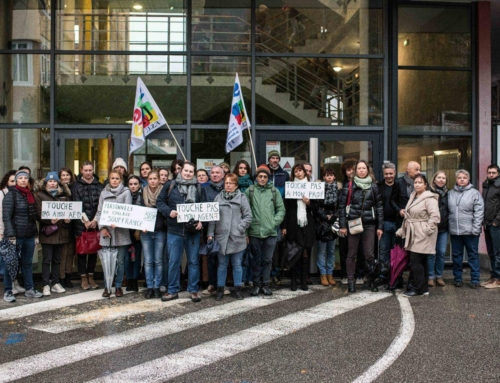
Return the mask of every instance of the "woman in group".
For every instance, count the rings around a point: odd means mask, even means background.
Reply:
[[[219,221],[213,221],[209,223],[208,236],[208,240],[215,238],[220,245],[218,259],[219,261],[217,273],[217,289],[216,300],[220,300],[223,298],[228,265],[230,260],[233,268],[233,277],[235,289],[234,294],[236,299],[244,299],[241,292],[242,280],[242,258],[247,246],[246,235],[246,231],[250,226],[252,219],[251,209],[246,197],[238,188],[238,175],[229,172],[224,179],[224,190],[216,197],[214,201],[219,203]]]
[[[42,246],[42,253],[43,257],[42,264],[43,292],[43,296],[50,296],[51,292],[60,293],[65,293],[66,291],[59,282],[61,256],[64,247],[69,241],[69,228],[71,221],[70,219],[44,219],[42,216],[42,202],[66,202],[70,200],[70,194],[67,185],[61,185],[57,172],[49,172],[44,180],[43,185],[37,193],[35,197],[37,205],[37,217],[40,224],[40,230],[39,241]]]
[[[114,224],[107,226],[99,224],[100,233],[101,233],[100,246],[110,246],[118,248],[115,287],[115,297],[123,297],[122,283],[125,271],[125,257],[126,259],[129,246],[131,243],[129,229],[116,227]],[[100,195],[98,209],[96,218],[99,223],[104,203],[109,202],[125,204],[132,204],[132,196],[129,189],[123,185],[122,174],[118,171],[114,170],[109,173],[109,183],[103,190]],[[108,297],[112,294],[106,288],[101,296]]]
[[[365,160],[359,160],[355,167],[355,173],[351,190],[348,184],[343,187],[340,199],[339,206],[340,235],[347,236],[348,241],[348,251],[346,263],[348,282],[348,292],[356,292],[355,281],[356,260],[360,247],[365,257],[365,261],[368,274],[369,289],[373,292],[379,291],[373,281],[375,277],[375,262],[374,258],[375,234],[380,239],[383,233],[383,202],[380,194],[371,168]],[[348,222],[360,219],[362,224],[362,231],[354,234],[348,228]]]
[[[167,217],[167,225],[168,229],[167,242],[169,259],[168,282],[168,292],[162,297],[162,301],[170,301],[178,298],[178,293],[180,289],[180,271],[182,255],[185,249],[188,262],[188,289],[192,302],[200,302],[199,289],[198,285],[200,269],[199,266],[199,257],[200,235],[203,226],[201,222],[194,223],[181,223],[177,222],[177,204],[195,203],[206,202],[206,198],[205,189],[199,185],[195,176],[195,165],[187,161],[183,165],[182,169],[175,179],[168,182],[163,188],[157,200],[157,207],[160,213]]]
[[[210,181],[208,173],[205,169],[198,169],[196,173],[196,177],[199,184],[204,187],[208,185],[209,185],[209,181]]]
[[[172,161],[170,169],[170,171],[172,175],[172,179],[176,179],[177,175],[179,174],[182,169],[184,162],[184,161],[180,159],[175,159],[177,160]]]
[[[169,180],[169,170],[163,167],[158,169],[158,172],[160,180],[160,184],[163,185]]]
[[[440,216],[438,198],[438,194],[428,190],[428,183],[426,177],[422,174],[417,174],[414,179],[414,189],[405,208],[404,220],[402,226],[395,234],[405,239],[405,248],[410,254],[410,260],[411,270],[413,277],[411,290],[404,293],[405,296],[409,297],[428,294],[428,257],[436,252],[436,243],[438,236],[438,225],[440,221]]]
[[[301,270],[300,281],[302,290],[308,291],[307,277],[312,249],[315,239],[315,225],[314,216],[318,209],[318,202],[310,199],[304,196],[302,199],[285,199],[284,202],[286,212],[285,217],[281,225],[282,236],[287,240],[296,242],[303,250],[300,260],[290,269],[291,285],[291,291],[297,291],[297,271]],[[310,182],[309,178],[303,165],[297,164],[292,167],[291,178],[291,182]]]
[[[141,182],[141,186],[143,187],[147,186],[148,183],[147,178],[148,180],[148,175],[152,170],[153,169],[151,164],[149,162],[145,161],[143,162],[142,162],[139,169],[140,171],[140,175],[139,177]]]
[[[84,161],[80,169],[80,175],[76,176],[76,181],[72,189],[72,199],[75,201],[81,201],[83,210],[88,220],[83,221],[77,220],[73,221],[76,238],[80,237],[84,231],[93,230],[97,230],[97,224],[96,215],[99,203],[99,197],[102,191],[103,187],[98,178],[94,173],[94,168],[91,161]],[[96,289],[100,286],[94,280],[93,275],[97,261],[97,252],[90,254],[78,254],[77,259],[78,272],[81,278],[81,287],[83,290]]]
[[[73,225],[71,222],[68,226],[69,236],[69,241],[63,245],[60,267],[60,274],[59,274],[61,285],[66,288],[73,288],[73,285],[71,281],[71,274],[73,270],[73,262],[76,252],[76,245]],[[67,186],[67,191],[71,200],[72,198],[71,190],[75,182],[75,177],[72,170],[66,167],[60,169],[58,175],[62,186]]]
[[[146,299],[157,298],[161,298],[160,290],[162,277],[164,248],[166,243],[167,235],[167,228],[165,224],[165,218],[159,210],[156,217],[155,229],[154,232],[143,231],[141,234],[141,240],[144,252],[144,266],[147,289],[145,296]],[[160,183],[158,171],[151,171],[148,176],[148,185],[143,190],[141,202],[143,206],[150,208],[157,208],[157,201],[161,191],[165,186]]]
[[[324,170],[323,181],[325,184],[325,199],[319,201],[318,220],[323,222],[327,222],[330,228],[337,218],[337,209],[339,192],[334,169],[328,168]],[[320,272],[320,278],[322,286],[335,286],[336,282],[332,275],[335,263],[335,246],[336,238],[326,241],[317,239],[317,265]]]
[[[448,205],[448,190],[446,186],[447,182],[447,177],[445,171],[437,171],[434,175],[430,186],[431,190],[438,195],[438,201],[440,216],[440,221],[438,225],[438,232],[435,253],[428,256],[428,271],[429,275],[428,286],[433,287],[436,285],[441,286],[445,286],[445,283],[442,277],[444,269],[446,248],[448,243],[449,214]]]
[[[30,176],[26,170],[19,170],[15,176],[15,184],[4,197],[2,204],[2,216],[4,227],[4,236],[17,245],[21,250],[21,267],[24,280],[25,296],[29,298],[39,298],[44,295],[34,288],[32,269],[32,263],[35,246],[35,238],[38,234],[37,226],[36,222],[37,218],[37,211],[35,198],[29,187]],[[4,284],[5,288],[4,299],[8,302],[15,302],[15,298],[12,292],[12,281],[8,272],[4,273]]]
[[[0,240],[4,239],[4,226],[2,216],[2,203],[5,196],[8,192],[10,187],[15,186],[15,176],[16,170],[11,170],[4,175],[0,183]],[[3,257],[0,257],[0,274],[4,275],[6,271],[6,266]],[[16,281],[14,281],[12,290],[14,295],[21,292],[16,290]],[[21,290],[25,290],[22,287]]]
[[[450,239],[452,250],[454,283],[455,287],[462,287],[463,262],[464,248],[466,249],[468,258],[468,263],[471,270],[471,278],[470,287],[474,289],[479,288],[480,278],[480,265],[478,252],[479,238],[482,230],[482,226],[484,215],[484,201],[481,194],[470,182],[470,175],[468,171],[464,169],[460,169],[455,173],[456,183],[453,189],[448,192],[449,224]]]
[[[244,160],[239,160],[236,164],[233,172],[238,176],[238,188],[243,194],[249,186],[250,187],[255,182],[251,176],[251,170],[250,166],[248,162]]]
[[[226,175],[230,173],[230,167],[228,163],[224,162],[220,163],[219,165],[223,170],[225,174]]]
[[[138,291],[138,279],[140,274],[141,264],[142,244],[140,239],[141,231],[130,229],[130,238],[132,242],[127,255],[125,258],[125,272],[128,283],[127,286],[126,291]],[[131,175],[128,179],[128,187],[132,196],[132,204],[142,206],[142,189],[139,177],[135,175]]]

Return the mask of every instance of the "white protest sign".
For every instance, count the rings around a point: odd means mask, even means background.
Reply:
[[[144,207],[141,206],[109,202],[104,202],[99,222],[99,225],[106,226],[116,225],[116,227],[140,230],[146,230],[150,232],[154,232],[157,213],[157,209]]]
[[[197,221],[207,222],[210,221],[219,221],[219,202],[208,202],[206,203],[177,204],[176,208],[178,213],[177,220],[178,223],[182,223],[187,222],[192,218]]]
[[[285,198],[290,199],[300,199],[304,196],[310,199],[325,199],[324,193],[325,187],[325,182],[285,182]]]
[[[68,201],[42,201],[42,207],[41,218],[44,219],[82,219],[82,202]]]

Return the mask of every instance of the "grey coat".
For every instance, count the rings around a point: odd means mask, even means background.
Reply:
[[[219,212],[220,220],[216,222],[210,222],[208,230],[208,236],[215,237],[221,248],[220,254],[233,254],[245,250],[247,246],[246,239],[246,229],[250,226],[252,219],[251,207],[245,195],[237,189],[237,194],[232,200],[228,201],[222,198],[220,194],[215,197],[214,202],[219,202]]]
[[[449,223],[449,231],[451,235],[472,235],[479,236],[481,233],[483,217],[484,217],[484,201],[479,191],[473,188],[472,184],[469,184],[461,191],[457,185],[450,191],[448,193]]]
[[[120,190],[117,195],[113,194],[110,190],[109,183],[102,191],[100,195],[98,208],[95,219],[99,223],[104,202],[113,202],[127,204],[132,204],[132,196],[130,190],[122,184],[120,184]],[[111,242],[108,238],[100,237],[100,246],[113,246],[113,247],[129,245],[131,243],[130,233],[128,228],[113,228],[105,226],[99,224],[99,229],[107,228],[111,236]]]

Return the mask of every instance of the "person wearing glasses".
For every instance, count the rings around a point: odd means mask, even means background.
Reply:
[[[209,223],[208,234],[208,240],[215,238],[220,245],[220,249],[218,257],[219,263],[217,274],[217,289],[216,300],[222,300],[224,295],[224,287],[227,275],[227,270],[230,259],[233,269],[233,276],[235,289],[234,294],[235,298],[239,300],[244,299],[241,292],[242,280],[242,259],[247,246],[246,236],[246,232],[252,221],[252,215],[250,206],[246,197],[238,188],[238,176],[233,173],[228,173],[224,179],[224,189],[213,201],[219,203],[219,212],[220,220],[215,222],[213,221]]]

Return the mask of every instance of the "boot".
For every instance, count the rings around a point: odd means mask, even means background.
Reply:
[[[291,291],[296,291],[297,289],[297,283],[296,272],[296,268],[295,266],[290,269],[291,287]]]
[[[128,292],[133,291],[133,279],[129,279],[125,290],[126,291]]]
[[[348,291],[349,293],[353,293],[356,292],[356,288],[355,281],[354,279],[349,279],[348,282]]]
[[[309,258],[307,257],[303,257],[302,259],[301,272],[300,280],[301,284],[301,290],[306,291],[308,291],[307,274],[308,267],[309,261],[308,263]]]
[[[64,276],[64,278],[60,277],[59,279],[59,283],[60,283],[62,287],[67,288],[68,286],[66,284],[66,280]]]
[[[81,289],[84,290],[88,290],[90,289],[90,285],[89,285],[87,276],[88,275],[85,274],[81,275]]]
[[[329,286],[329,281],[328,283],[327,275],[323,274],[321,274],[320,277],[320,281],[322,286]]]
[[[66,273],[64,278],[66,286],[64,287],[69,288],[73,288],[74,286],[71,281],[71,275],[70,273]]]
[[[241,287],[240,286],[236,286],[235,288],[234,295],[237,300],[241,300],[245,298],[244,297],[241,291]]]
[[[217,287],[217,291],[216,295],[215,300],[219,301],[223,299],[224,295],[224,287]]]
[[[133,281],[132,291],[137,292],[139,291],[138,284],[138,280],[136,279],[131,280]]]
[[[325,277],[327,277],[328,284],[331,286],[336,286],[336,282],[332,275],[330,274],[329,274]]]
[[[88,282],[90,286],[90,288],[94,290],[98,288],[99,286],[94,280],[93,275],[94,274],[90,273],[88,275]]]
[[[261,288],[260,283],[256,282],[255,281],[252,289],[250,293],[251,296],[258,296]]]
[[[273,295],[273,294],[267,283],[264,283],[261,288],[261,292],[266,296],[269,296]]]
[[[373,277],[369,277],[368,286],[371,292],[377,292],[379,291],[378,288],[374,282],[374,278]]]

